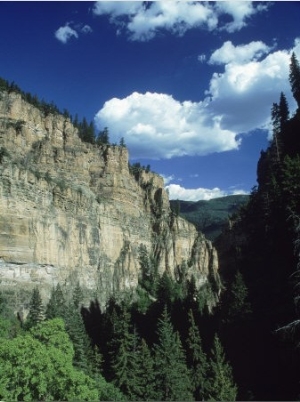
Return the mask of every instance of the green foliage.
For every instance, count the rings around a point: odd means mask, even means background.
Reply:
[[[233,282],[232,282],[228,291],[228,295],[226,303],[227,305],[227,315],[226,319],[229,321],[239,321],[243,320],[248,317],[251,312],[251,307],[250,303],[248,299],[248,290],[243,278],[243,275],[238,270],[234,278]]]
[[[295,53],[293,51],[292,55],[290,65],[289,82],[290,80],[291,89],[294,97],[298,105],[299,108],[300,106],[300,67],[299,62],[296,57]]]
[[[59,319],[56,320],[44,322],[37,325],[28,333],[22,336],[18,336],[11,340],[3,340],[0,344],[0,397],[7,400],[69,400],[73,399],[86,400],[98,400],[98,395],[94,381],[89,377],[72,367],[73,350],[72,346],[64,329],[64,323]]]
[[[25,326],[26,328],[30,328],[44,320],[44,308],[41,297],[38,287],[35,287],[33,290],[31,300],[30,299],[29,312],[26,321]]]
[[[66,327],[67,332],[72,342],[74,349],[74,357],[73,362],[75,366],[84,371],[88,373],[89,367],[88,356],[90,352],[91,348],[90,342],[88,337],[86,333],[84,323],[80,312],[72,302],[70,302],[67,307],[66,311],[67,313],[65,317]]]
[[[205,234],[206,238],[210,240],[215,240],[220,234],[228,222],[228,217],[238,212],[240,208],[248,202],[249,196],[247,195],[231,195],[233,196],[222,197],[206,201],[202,200],[197,202],[172,200],[170,202],[171,208],[175,211],[179,209],[179,215],[194,224],[198,230]]]
[[[158,327],[157,331],[158,335],[158,343],[154,345],[157,396],[159,400],[171,400],[175,401],[180,400],[192,400],[192,387],[186,362],[186,358],[180,339],[178,332],[175,332],[166,308],[165,307],[162,316],[158,322]]]
[[[64,318],[66,314],[66,308],[67,306],[65,298],[61,287],[59,283],[58,283],[56,287],[52,289],[49,301],[46,308],[46,314],[45,314],[47,319],[52,319],[58,317]]]
[[[129,164],[129,171],[134,177],[137,182],[139,182],[141,175],[142,172],[145,171],[147,173],[151,172],[151,167],[150,165],[144,166],[139,162],[135,162],[137,163]]]
[[[152,255],[149,254],[145,245],[144,244],[140,244],[138,252],[140,252],[138,256],[140,265],[141,273],[139,279],[139,285],[152,295],[156,295],[158,280],[158,272],[157,263]]]
[[[232,368],[226,360],[223,348],[220,341],[219,337],[215,334],[213,347],[211,352],[210,367],[210,375],[208,388],[209,398],[210,399],[222,401],[235,401],[237,394],[237,387],[233,379],[232,372]]]
[[[99,145],[108,145],[110,143],[109,138],[109,131],[107,127],[105,127],[104,130],[100,131],[97,137],[96,142]],[[124,146],[126,144],[121,145],[120,143],[120,146]]]
[[[187,342],[187,358],[188,366],[190,370],[190,376],[195,400],[206,400],[209,396],[207,390],[207,383],[208,369],[209,367],[206,354],[204,352],[202,346],[202,342],[199,331],[195,323],[194,317],[192,311],[193,310],[189,310],[189,326]]]

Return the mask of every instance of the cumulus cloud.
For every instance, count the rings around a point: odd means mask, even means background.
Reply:
[[[248,62],[255,59],[256,60],[262,57],[262,56],[270,51],[270,47],[261,41],[254,41],[249,43],[249,44],[234,46],[231,41],[226,41],[221,47],[213,52],[209,60],[209,64],[226,64],[234,62],[237,63],[243,63]]]
[[[249,132],[258,128],[268,128],[270,120],[270,109],[273,102],[279,100],[279,96],[281,91],[285,92],[292,111],[295,106],[295,102],[291,94],[289,82],[288,80],[291,51],[285,50],[281,50],[270,52],[268,47],[260,42],[252,42],[246,45],[234,46],[230,43],[226,42],[222,47],[214,52],[210,58],[210,62],[224,63],[224,73],[214,73],[210,81],[209,88],[205,94],[210,97],[211,101],[209,104],[208,111],[212,117],[217,116],[222,116],[222,128],[241,133]],[[296,54],[300,54],[300,45],[296,39],[294,49]],[[262,52],[266,53],[269,52],[265,57],[260,60],[256,59],[262,56]],[[231,57],[226,50],[231,49]]]
[[[209,200],[215,198],[223,197],[230,195],[247,194],[245,191],[241,190],[228,191],[222,190],[217,187],[210,189],[205,188],[187,189],[177,184],[170,184],[165,187],[169,194],[169,199],[174,200],[179,199],[185,201],[190,201]]]
[[[135,92],[123,99],[113,98],[105,103],[103,107],[96,115],[95,120],[98,127],[109,127],[112,140],[118,142],[121,137],[125,137],[128,146],[132,157],[137,158],[147,157],[152,159],[171,158],[175,156],[194,155],[204,155],[213,152],[220,152],[238,148],[239,144],[234,132],[222,129],[221,125],[222,121],[222,116],[213,116],[207,119],[207,103],[186,101],[181,103],[169,95],[165,94],[148,92],[144,94]]]
[[[251,1],[220,1],[216,3],[216,7],[220,15],[226,14],[229,15],[233,20],[220,27],[221,30],[225,30],[231,33],[238,31],[248,24],[246,22],[251,16],[260,11],[266,10],[268,6],[259,3],[255,6]]]
[[[170,200],[174,200],[179,199],[185,201],[190,201],[209,200],[213,198],[218,198],[227,195],[226,192],[218,188],[208,189],[205,188],[187,189],[177,184],[170,184],[165,187],[169,194]]]
[[[78,24],[72,28],[71,25],[74,25],[70,22],[68,22],[62,27],[58,28],[55,32],[55,37],[61,42],[65,44],[73,37],[77,39],[78,39],[79,35],[79,33],[87,34],[92,32],[92,28],[88,25]]]
[[[182,35],[188,30],[195,27],[205,29],[211,31],[218,28],[233,32],[239,30],[246,25],[246,20],[257,12],[263,10],[262,6],[253,3],[249,1],[237,2],[218,2],[214,3],[195,1],[158,1],[145,3],[141,1],[130,2],[124,1],[97,1],[94,6],[93,11],[95,15],[109,15],[110,22],[118,26],[118,32],[125,30],[131,40],[149,40],[153,38],[159,30],[164,29],[178,35]],[[233,20],[224,25],[220,25],[220,16],[227,14]]]
[[[55,32],[55,37],[61,42],[65,44],[73,37],[76,38],[78,38],[78,33],[72,28],[67,24],[65,26],[58,28]]]
[[[95,122],[98,128],[109,127],[111,141],[118,142],[124,137],[132,158],[162,159],[188,155],[206,155],[212,153],[238,149],[242,138],[239,134],[247,133],[257,129],[270,129],[270,111],[272,103],[279,100],[280,92],[284,91],[290,106],[291,111],[295,110],[296,105],[291,93],[288,79],[291,51],[295,52],[298,58],[300,57],[300,41],[296,39],[293,49],[272,51],[268,46],[261,42],[254,42],[244,45],[235,46],[227,42],[213,53],[211,57],[211,62],[224,64],[223,72],[212,74],[204,99],[197,102],[185,101],[181,103],[168,94],[147,92],[143,94],[136,92],[122,99],[116,98],[108,100],[95,116]],[[231,57],[226,51],[231,48]]]

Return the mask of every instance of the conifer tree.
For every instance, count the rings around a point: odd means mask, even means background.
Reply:
[[[214,340],[211,359],[209,363],[210,365],[210,373],[208,386],[208,390],[209,398],[207,399],[212,399],[222,401],[235,401],[237,394],[237,387],[233,379],[232,373],[232,369],[228,362],[226,361],[224,351],[219,338],[216,334]]]
[[[80,308],[81,305],[83,301],[83,292],[81,287],[79,281],[78,281],[75,286],[74,290],[73,291],[73,302],[75,306],[77,309]]]
[[[187,343],[187,360],[191,375],[191,383],[192,383],[195,400],[204,400],[208,399],[206,379],[208,375],[208,364],[207,357],[202,348],[202,343],[199,331],[195,323],[194,317],[192,311],[193,310],[189,310],[189,327]]]
[[[231,321],[239,319],[240,320],[245,318],[251,312],[251,308],[250,304],[248,300],[248,290],[242,275],[240,271],[237,272],[232,283],[229,291],[229,295],[227,303],[228,307],[228,320]]]
[[[70,302],[67,307],[67,313],[65,319],[67,332],[73,344],[74,350],[74,366],[78,367],[87,373],[89,369],[88,359],[91,348],[88,336],[86,333],[84,323],[80,311],[73,302]]]
[[[280,122],[280,126],[281,132],[284,128],[284,126],[287,122],[289,118],[289,109],[286,97],[284,93],[282,92],[281,91],[279,105]]]
[[[185,354],[178,333],[174,331],[167,308],[165,306],[162,316],[159,320],[158,325],[158,343],[154,345],[157,397],[160,400],[171,400],[175,401],[180,400],[192,400],[192,387],[186,362]]]
[[[300,106],[300,67],[299,62],[296,57],[295,53],[293,52],[291,57],[289,79],[291,87],[291,90],[296,101],[298,105],[299,108]]]
[[[44,308],[41,297],[38,287],[33,288],[32,296],[30,302],[29,313],[27,317],[26,324],[26,328],[30,328],[44,320]]]
[[[136,400],[138,395],[140,395],[142,391],[140,384],[139,375],[140,374],[137,360],[138,336],[136,332],[132,333],[130,326],[130,315],[126,308],[124,308],[120,317],[120,323],[114,335],[113,343],[114,347],[111,351],[112,357],[112,361],[113,383],[126,395],[132,400]]]
[[[56,287],[52,289],[49,301],[46,308],[46,318],[48,319],[52,319],[58,317],[64,318],[66,315],[66,303],[65,298],[63,292],[59,283],[58,283]]]
[[[135,390],[135,400],[157,400],[155,389],[155,382],[154,361],[149,348],[145,340],[143,338],[138,346],[138,349],[136,355],[136,365],[137,373],[136,371],[138,386]]]

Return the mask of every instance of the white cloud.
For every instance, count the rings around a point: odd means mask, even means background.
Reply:
[[[231,43],[229,45],[225,43],[222,47],[214,52],[211,58],[214,62],[223,60],[225,64],[223,73],[214,73],[210,81],[209,88],[205,94],[211,98],[207,111],[213,117],[218,116],[222,116],[222,128],[238,133],[244,133],[259,128],[263,128],[268,129],[270,120],[270,110],[273,103],[279,101],[279,97],[281,90],[285,93],[292,112],[295,108],[295,102],[291,94],[288,76],[291,51],[285,50],[280,50],[269,53],[261,60],[255,59],[260,52],[267,52],[268,47],[262,43],[252,42],[247,45],[234,47]],[[300,55],[300,44],[295,41],[295,46],[293,50]],[[232,58],[226,51],[230,47],[232,51]]]
[[[232,21],[228,23],[221,27],[222,30],[225,30],[231,33],[239,30],[246,26],[246,20],[259,11],[264,11],[267,7],[260,4],[255,6],[252,1],[218,1],[216,4],[217,9],[221,15],[224,14],[228,14],[232,19]]]
[[[78,33],[67,24],[66,25],[57,29],[57,31],[55,31],[55,37],[60,41],[65,44],[73,37],[78,38]]]
[[[175,156],[194,155],[201,155],[235,149],[239,147],[239,141],[235,137],[235,133],[221,128],[222,116],[213,116],[208,119],[206,102],[195,103],[188,101],[181,103],[169,95],[149,92],[143,94],[135,92],[123,99],[113,98],[105,103],[103,108],[98,112],[95,118],[96,125],[100,128],[107,126],[110,131],[110,137],[113,142],[118,142],[120,138],[124,137],[132,158],[148,158],[152,159],[171,158]]]
[[[249,194],[243,190],[239,190],[229,191],[222,190],[217,187],[212,189],[201,188],[191,189],[187,189],[177,184],[169,184],[164,188],[168,191],[170,200],[174,200],[178,199],[184,201],[190,201],[209,200],[215,198],[223,197],[228,195]]]
[[[218,28],[233,32],[240,29],[246,25],[246,20],[255,13],[263,9],[263,7],[252,2],[248,1],[239,2],[235,1],[229,2],[218,2],[214,3],[195,1],[157,1],[145,3],[140,1],[129,2],[125,1],[99,1],[94,4],[93,11],[95,15],[110,15],[110,21],[119,27],[119,32],[125,29],[131,40],[150,40],[157,34],[158,30],[165,29],[177,35],[182,35],[188,30],[192,28],[199,27],[210,31]],[[231,17],[232,21],[222,26],[219,23],[220,16],[227,14]]]
[[[77,39],[78,39],[79,35],[79,33],[87,34],[92,32],[92,28],[88,25],[78,24],[76,25],[72,28],[71,25],[75,25],[72,22],[68,22],[64,25],[66,26],[61,27],[55,31],[55,37],[60,41],[65,44],[73,37]]]
[[[172,201],[177,199],[185,201],[190,201],[209,200],[213,198],[223,197],[228,194],[224,191],[217,188],[210,189],[201,188],[193,189],[187,189],[177,184],[171,184],[165,187],[169,194],[169,197]]]
[[[175,179],[175,176],[173,175],[165,176],[164,174],[160,174],[161,177],[163,178],[164,182],[165,185],[169,184],[171,181]]]
[[[273,102],[279,101],[280,91],[285,92],[292,113],[295,109],[295,102],[292,96],[288,79],[291,51],[295,51],[296,55],[300,58],[300,40],[295,39],[294,49],[273,51],[257,60],[259,52],[267,52],[269,48],[263,43],[252,42],[247,45],[234,46],[230,44],[234,56],[233,60],[224,52],[225,44],[213,53],[218,61],[222,59],[225,64],[223,72],[213,74],[210,80],[208,89],[206,93],[207,98],[197,102],[186,101],[181,103],[168,94],[147,92],[143,94],[135,92],[123,99],[115,98],[108,100],[95,116],[95,122],[98,128],[109,127],[111,142],[119,142],[120,138],[124,137],[132,158],[160,159],[188,155],[205,155],[216,152],[238,149],[241,142],[241,134],[249,132],[255,129],[270,129],[270,112]]]
[[[239,63],[243,63],[258,59],[270,51],[270,47],[260,41],[253,41],[248,44],[244,45],[234,46],[231,41],[226,41],[222,46],[222,47],[214,51],[209,60],[209,64],[227,64],[232,62]]]

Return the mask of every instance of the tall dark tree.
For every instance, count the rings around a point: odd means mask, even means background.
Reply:
[[[280,123],[280,127],[281,131],[282,131],[289,118],[289,109],[287,100],[285,94],[282,92],[281,91],[279,105]]]
[[[82,317],[79,309],[75,306],[73,302],[70,302],[67,306],[65,319],[67,332],[73,344],[74,350],[74,359],[73,357],[74,366],[88,373],[89,371],[89,355],[92,351],[91,350],[91,346],[87,335]]]
[[[165,306],[162,316],[159,320],[158,325],[158,342],[154,347],[156,375],[157,397],[160,400],[171,400],[175,401],[180,400],[193,400],[192,387],[188,367],[187,369],[186,358],[180,339],[178,332],[175,332],[166,307]]]
[[[237,387],[233,379],[232,373],[232,369],[230,365],[226,360],[224,350],[220,341],[219,337],[215,334],[214,341],[210,363],[210,375],[208,388],[209,396],[210,397],[206,399],[210,399],[222,401],[235,401],[237,394]]]
[[[66,315],[66,301],[61,287],[59,283],[58,283],[56,287],[52,289],[49,301],[46,307],[46,318],[48,319],[52,319],[58,317],[64,318]]]
[[[109,144],[109,131],[107,127],[106,127],[101,131],[100,131],[97,137],[97,138],[96,142],[98,145]]]
[[[237,271],[228,291],[228,296],[226,304],[226,315],[227,315],[226,319],[231,322],[239,320],[244,320],[251,312],[251,307],[250,303],[248,299],[248,289],[246,285],[243,277],[240,271]]]
[[[137,381],[138,385],[135,389],[135,400],[157,400],[157,395],[155,391],[155,381],[154,360],[151,354],[151,352],[145,340],[143,338],[138,346],[136,357],[136,369]]]
[[[35,287],[33,290],[30,302],[29,311],[26,321],[26,328],[30,328],[44,320],[44,307],[42,301],[42,300],[38,287]]]
[[[299,108],[300,106],[300,67],[298,59],[296,57],[295,53],[293,52],[291,57],[290,66],[289,79],[291,87],[291,90],[296,101],[298,105]]]
[[[209,366],[208,364],[207,357],[202,348],[202,342],[200,334],[195,322],[194,317],[192,310],[189,310],[189,326],[187,342],[187,358],[188,366],[190,370],[190,376],[195,400],[207,400],[208,396],[207,387],[207,380]]]

